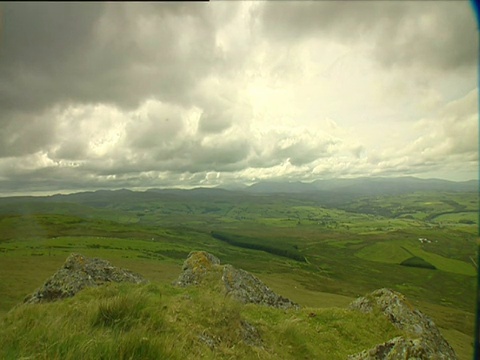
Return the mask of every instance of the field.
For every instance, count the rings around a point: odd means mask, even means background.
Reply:
[[[217,190],[198,189],[187,191],[151,191],[136,193],[124,190],[41,198],[0,198],[0,316],[4,316],[11,308],[39,286],[57,269],[71,252],[108,259],[115,265],[129,268],[160,284],[169,284],[179,275],[183,261],[191,250],[204,250],[213,253],[222,261],[254,273],[275,291],[305,306],[316,307],[344,307],[356,297],[384,286],[402,292],[417,306],[434,320],[462,359],[471,359],[474,325],[478,223],[478,200],[476,192],[418,192],[402,195],[364,196],[347,200],[290,194],[247,194]]]

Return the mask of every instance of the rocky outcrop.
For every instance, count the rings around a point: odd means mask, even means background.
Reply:
[[[431,359],[440,360],[453,360],[457,359],[455,352],[443,337],[433,321],[411,305],[402,294],[388,289],[380,289],[369,294],[354,301],[350,306],[351,309],[355,309],[366,313],[374,311],[376,309],[380,310],[395,327],[405,332],[405,336],[392,339],[371,349],[349,357],[350,360],[389,360],[406,359],[427,360]]]
[[[91,258],[75,253],[69,256],[63,266],[38,289],[24,300],[25,303],[34,303],[49,302],[73,296],[85,287],[89,287],[98,286],[110,282],[146,283],[147,281],[142,276],[127,270],[112,266],[108,261],[101,259]]]
[[[244,303],[251,303],[265,305],[273,307],[285,309],[290,308],[299,308],[299,306],[290,300],[275,293],[256,277],[249,273],[241,269],[237,269],[230,265],[224,265],[222,279],[227,294]]]
[[[204,251],[200,251],[196,252],[190,252],[182,267],[182,272],[179,277],[174,284],[178,286],[184,287],[192,285],[198,285],[201,281],[215,266],[220,265],[220,260],[213,255]]]
[[[278,295],[269,288],[258,278],[244,270],[237,269],[230,265],[220,265],[220,260],[213,255],[203,251],[191,252],[184,264],[180,275],[175,284],[182,287],[200,284],[207,276],[216,277],[221,284],[226,294],[243,303],[251,303],[285,309],[290,308],[300,308],[297,304],[288,299]]]

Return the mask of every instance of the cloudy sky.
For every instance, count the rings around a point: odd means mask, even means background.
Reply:
[[[67,191],[107,188],[131,188],[213,186],[235,182],[251,183],[265,179],[310,181],[320,179],[372,176],[412,176],[461,180],[478,179],[478,28],[469,2],[331,2],[221,1],[208,3],[1,3],[0,67],[0,193],[7,194],[43,191]]]

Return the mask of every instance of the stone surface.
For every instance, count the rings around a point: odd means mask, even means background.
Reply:
[[[252,346],[261,347],[263,344],[263,342],[259,332],[255,327],[243,319],[241,323],[242,336],[243,340],[247,345]]]
[[[453,349],[443,337],[433,321],[421,312],[413,307],[403,295],[390,289],[380,289],[371,293],[352,302],[350,308],[365,312],[370,312],[376,309],[380,310],[394,326],[406,333],[406,337],[398,337],[376,346],[372,349],[350,356],[350,360],[375,359],[395,360],[398,359],[412,359],[425,360],[429,359],[446,360],[455,360],[457,357]]]
[[[94,258],[89,258],[79,254],[75,253],[69,256],[63,266],[38,289],[24,300],[25,303],[34,303],[49,302],[73,296],[85,287],[89,287],[98,286],[110,282],[146,283],[147,281],[142,276],[127,270],[115,267],[105,260]]]
[[[255,276],[241,269],[237,269],[230,265],[224,265],[222,279],[226,292],[234,298],[244,303],[251,303],[265,305],[273,307],[285,309],[290,308],[298,308],[299,306],[288,299],[276,294]]]
[[[213,255],[203,251],[190,253],[182,268],[182,272],[174,284],[182,287],[200,284],[207,275],[213,276],[217,276],[226,294],[243,303],[251,303],[285,309],[290,308],[300,308],[297,304],[288,299],[276,294],[255,276],[241,269],[237,269],[230,265],[220,265],[220,260]]]
[[[184,287],[192,285],[196,285],[200,283],[204,276],[210,271],[217,265],[220,265],[220,260],[213,255],[204,251],[199,251],[195,252],[190,252],[182,267],[182,272],[179,277],[174,284],[178,286]]]
[[[422,359],[448,359],[445,357],[435,357],[431,349],[429,349],[427,344],[421,339],[406,339],[403,337],[397,337],[382,344],[380,344],[369,350],[366,350],[360,353],[348,357],[349,360],[367,360],[386,359],[391,360]]]

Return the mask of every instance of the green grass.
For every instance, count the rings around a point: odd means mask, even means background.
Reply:
[[[479,217],[478,215],[478,211],[473,211],[469,212],[462,212],[452,213],[440,215],[435,217],[435,222],[441,223],[456,224],[463,224],[478,225],[478,221]]]
[[[324,309],[308,308],[298,311],[291,310],[287,311],[253,305],[243,306],[211,289],[180,289],[152,284],[141,286],[112,284],[104,287],[84,290],[73,298],[53,303],[20,306],[12,310],[3,320],[0,330],[0,357],[4,359],[18,359],[24,357],[56,359],[129,359],[133,358],[152,359],[191,359],[204,358],[228,359],[233,358],[246,359],[259,357],[263,359],[340,359],[400,334],[385,318],[337,308]],[[257,330],[245,331],[245,322]],[[256,341],[260,346],[251,346]]]
[[[373,261],[389,263],[393,264],[397,264],[402,262],[409,258],[411,255],[403,246],[405,242],[399,241],[386,241],[384,242],[378,242],[371,245],[365,247],[356,253],[355,255],[361,258]]]
[[[415,244],[411,241],[388,241],[384,242],[380,242],[366,247],[356,253],[356,256],[368,260],[396,264],[401,264],[412,257],[412,256],[424,259],[428,263],[432,264],[436,268],[442,271],[454,273],[469,276],[475,276],[477,272],[472,264],[467,262],[454,259],[450,259],[424,250],[420,248],[420,245]]]
[[[417,247],[406,245],[405,247],[409,249],[414,255],[422,258],[428,262],[434,265],[437,269],[448,272],[470,276],[476,276],[477,272],[473,265],[468,263],[464,261],[460,261],[455,259],[449,259],[442,256],[425,251]]]

